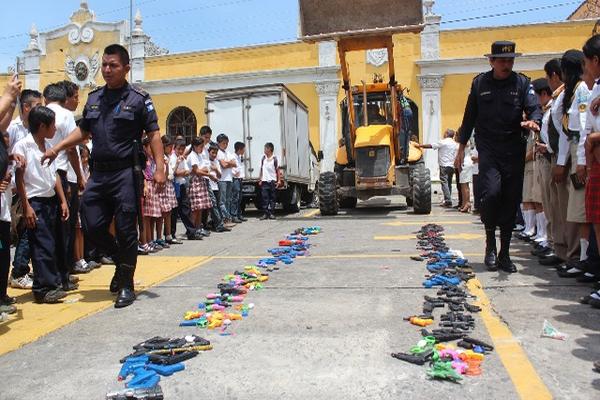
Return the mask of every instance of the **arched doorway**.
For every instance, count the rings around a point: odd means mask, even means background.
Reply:
[[[197,134],[197,121],[195,115],[192,110],[184,106],[180,106],[171,111],[167,119],[167,135],[173,138],[179,135],[181,135],[185,137],[187,143],[191,143],[191,138]]]

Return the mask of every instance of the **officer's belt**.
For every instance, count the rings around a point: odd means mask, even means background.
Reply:
[[[92,168],[94,171],[103,172],[109,172],[121,170],[133,167],[133,161],[129,159],[123,160],[101,161],[93,161]]]

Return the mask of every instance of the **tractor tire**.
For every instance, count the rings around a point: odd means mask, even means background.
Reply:
[[[334,172],[325,172],[320,174],[318,185],[319,207],[321,215],[336,215],[338,212],[338,205],[336,175]]]
[[[354,197],[344,197],[339,200],[339,208],[348,209],[352,209],[356,208],[358,198]]]
[[[429,169],[425,168],[424,164],[419,164],[412,172],[412,206],[415,214],[431,214],[431,181]]]

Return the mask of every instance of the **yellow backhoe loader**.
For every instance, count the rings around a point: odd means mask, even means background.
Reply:
[[[418,33],[423,29],[423,9],[421,0],[300,0],[301,39],[308,42],[337,41],[345,97],[341,103],[342,127],[334,170],[320,173],[318,190],[321,215],[336,215],[339,208],[355,208],[358,199],[365,200],[375,196],[403,195],[416,214],[429,214],[431,210],[431,189],[430,172],[425,167],[422,151],[410,141],[410,135],[418,135],[418,110],[415,104],[404,95],[406,91],[395,79],[393,34],[401,32]],[[360,85],[351,85],[347,55],[350,51],[366,51],[372,49],[387,49],[390,81],[386,84],[377,75],[372,83],[362,80]]]

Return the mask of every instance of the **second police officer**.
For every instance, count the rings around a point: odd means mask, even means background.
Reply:
[[[93,246],[114,258],[116,269],[109,290],[118,293],[115,303],[116,308],[126,307],[135,301],[134,284],[134,274],[137,262],[138,233],[137,228],[137,215],[140,211],[134,173],[134,156],[135,142],[140,143],[144,131],[150,139],[152,151],[156,164],[154,179],[160,190],[164,187],[165,180],[163,147],[161,142],[157,115],[150,97],[147,93],[127,82],[127,75],[131,69],[128,51],[117,43],[104,48],[101,70],[106,85],[90,92],[79,127],[68,137],[45,153],[43,160],[54,160],[59,152],[79,144],[93,136],[93,145],[90,164],[92,172],[82,198],[81,216],[85,237]],[[116,229],[116,239],[109,231],[109,226],[114,219]]]
[[[477,76],[473,81],[467,103],[459,136],[460,145],[455,162],[455,168],[461,169],[464,158],[465,147],[474,129],[479,159],[479,191],[481,198],[481,219],[485,226],[486,236],[485,264],[492,270],[498,268],[511,273],[517,271],[509,256],[510,242],[516,214],[521,200],[524,172],[526,142],[523,135],[523,129],[538,131],[542,116],[541,109],[529,78],[513,71],[515,57],[519,56],[514,42],[506,41],[497,41],[492,44],[491,53],[487,54],[492,70]],[[500,227],[500,253],[496,249],[496,227]]]

